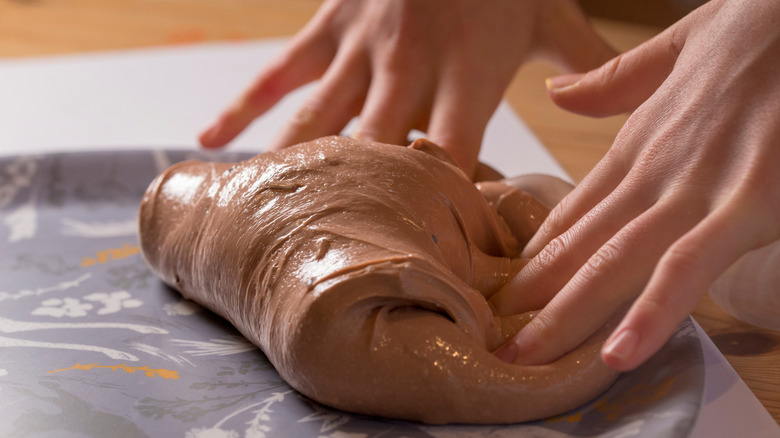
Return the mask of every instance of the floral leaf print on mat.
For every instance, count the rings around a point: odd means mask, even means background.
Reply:
[[[27,239],[31,239],[35,237],[37,231],[38,219],[37,210],[35,206],[34,197],[30,201],[18,207],[12,212],[6,215],[3,219],[3,223],[9,228],[10,232],[8,239],[8,243],[15,243]]]
[[[98,292],[87,295],[83,297],[84,300],[101,303],[104,307],[97,311],[97,315],[104,315],[118,312],[119,311],[124,308],[136,308],[141,306],[143,302],[137,299],[132,298],[129,292],[123,290],[109,293]]]
[[[248,371],[254,372],[271,365],[262,356],[255,359],[241,362],[235,366],[227,365],[222,367],[221,379],[208,378],[204,381],[191,383],[189,388],[193,392],[186,399],[178,396],[169,400],[146,397],[141,400],[134,406],[142,416],[156,420],[160,420],[168,416],[189,423],[196,422],[208,413],[217,412],[226,409],[241,409],[248,404],[255,403],[271,391],[275,391],[280,389],[289,390],[289,386],[276,374],[258,373],[259,379],[231,379],[231,376],[243,375]]]
[[[90,278],[91,274],[87,273],[75,279],[67,281],[63,281],[51,287],[40,287],[33,289],[24,289],[20,290],[15,293],[0,291],[0,302],[7,300],[17,300],[29,296],[38,296],[52,292],[58,291],[62,291],[79,286],[83,282]]]
[[[89,310],[93,309],[93,305],[88,303],[82,303],[79,299],[75,298],[66,297],[64,298],[52,298],[45,300],[41,303],[41,306],[33,310],[31,314],[39,316],[49,316],[57,318],[65,316],[73,318],[83,317],[87,315]]]
[[[243,337],[237,336],[233,336],[222,339],[210,339],[208,342],[204,341],[196,341],[181,339],[172,339],[171,342],[175,345],[192,348],[190,350],[186,350],[185,353],[195,356],[207,356],[214,355],[221,356],[237,354],[258,349],[253,344]]]
[[[25,400],[38,400],[40,408],[34,408],[24,413],[15,420],[12,428],[5,436],[15,437],[32,436],[79,436],[102,437],[144,437],[149,436],[129,419],[124,416],[105,411],[100,407],[96,408],[91,400],[82,398],[77,394],[69,392],[56,383],[49,381],[40,382],[40,386],[47,390],[44,395],[29,388],[19,387],[14,390],[21,392]]]
[[[9,338],[0,336],[0,348],[7,347],[37,348],[50,349],[73,350],[95,352],[103,354],[113,359],[119,360],[130,361],[134,362],[139,360],[136,356],[114,349],[91,345],[68,343],[46,342]]]
[[[266,434],[271,431],[271,427],[262,423],[272,420],[270,415],[273,411],[270,407],[276,403],[283,401],[286,395],[294,392],[292,390],[284,392],[276,392],[262,401],[257,403],[252,404],[232,412],[224,417],[213,426],[209,428],[194,428],[187,432],[185,438],[206,438],[229,437],[239,437],[239,434],[235,430],[223,429],[224,424],[233,417],[253,408],[260,407],[252,413],[256,415],[252,420],[248,422],[249,426],[245,433],[244,437],[263,438],[267,436]]]
[[[60,318],[64,316],[74,318],[87,316],[96,306],[90,303],[102,304],[102,307],[95,312],[99,315],[105,315],[115,313],[126,308],[138,308],[144,303],[137,299],[132,298],[131,294],[126,291],[117,291],[109,293],[99,292],[86,295],[80,299],[68,297],[62,298],[52,298],[42,301],[40,306],[32,311],[32,315]],[[89,301],[83,303],[81,300]]]
[[[133,219],[129,220],[108,222],[87,222],[63,217],[60,221],[62,234],[87,238],[103,238],[108,237],[131,236],[137,234],[137,220]]]
[[[167,330],[155,326],[126,323],[96,322],[82,323],[35,322],[21,321],[14,320],[0,316],[0,332],[7,333],[23,332],[36,330],[61,329],[125,329],[146,334],[168,334]]]

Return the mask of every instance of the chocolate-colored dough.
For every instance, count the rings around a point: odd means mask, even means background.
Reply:
[[[486,300],[524,264],[519,252],[550,210],[532,196],[502,182],[471,183],[439,147],[421,139],[407,148],[330,136],[273,153],[265,153],[238,164],[184,162],[169,168],[150,185],[139,210],[142,252],[155,272],[169,285],[230,321],[266,354],[279,373],[294,389],[319,402],[351,412],[430,423],[506,423],[527,421],[562,413],[591,399],[611,384],[616,375],[599,360],[599,349],[608,333],[603,329],[572,352],[547,365],[521,366],[502,362],[491,353],[532,318],[532,314],[496,317]]]

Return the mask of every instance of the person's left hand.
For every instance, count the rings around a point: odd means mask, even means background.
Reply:
[[[411,129],[425,130],[428,139],[444,148],[467,174],[473,175],[485,128],[518,67],[529,59],[544,58],[566,71],[584,71],[599,65],[615,54],[590,27],[575,0],[492,0],[484,3],[470,0],[329,0],[324,3],[314,18],[258,76],[254,82],[200,137],[201,144],[208,148],[222,147],[294,89],[315,80],[320,81],[300,109],[272,142],[269,149],[274,150],[327,135],[339,134],[352,118],[359,115],[359,125],[355,136],[363,139],[405,145]]]
[[[601,351],[604,362],[617,370],[632,370],[660,349],[721,273],[746,252],[780,239],[780,25],[780,2],[760,0],[712,0],[655,38],[584,75],[554,78],[549,84],[551,98],[561,107],[594,117],[634,110],[604,159],[553,211],[523,252],[534,259],[490,301],[501,315],[545,307],[531,323],[495,353],[505,361],[527,364],[547,363],[569,351],[611,319],[623,317]]]

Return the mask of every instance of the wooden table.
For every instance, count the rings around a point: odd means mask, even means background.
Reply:
[[[0,58],[8,58],[99,51],[214,41],[289,36],[306,23],[321,2],[314,0],[0,0]],[[543,80],[556,72],[543,64],[529,64],[517,74],[507,93],[508,101],[571,176],[579,181],[606,151],[625,120],[625,116],[591,119],[570,114],[558,109],[548,101]],[[780,424],[780,333],[757,328],[741,322],[722,311],[707,296],[692,314],[774,418]],[[653,36],[659,29],[616,22],[594,20],[596,27],[618,50],[626,50]]]

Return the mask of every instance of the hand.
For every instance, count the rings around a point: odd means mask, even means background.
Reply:
[[[199,137],[204,148],[222,147],[292,90],[317,79],[322,80],[306,103],[272,143],[271,150],[327,135],[338,134],[355,115],[360,115],[357,137],[394,144],[406,144],[409,131],[415,129],[426,131],[429,139],[445,148],[463,169],[471,173],[475,167],[484,129],[514,74],[522,62],[533,57],[547,58],[567,71],[584,71],[597,66],[616,54],[592,31],[574,0],[492,0],[488,3],[465,0],[332,0],[326,2],[311,21],[290,43],[286,50],[265,68],[246,92]]]
[[[526,364],[547,363],[576,346],[611,318],[622,318],[601,352],[606,364],[618,370],[633,369],[659,350],[720,274],[745,253],[780,239],[780,48],[780,2],[755,0],[738,1],[712,0],[655,38],[584,75],[553,78],[549,84],[551,98],[561,107],[586,115],[601,116],[634,110],[608,153],[585,179],[553,211],[523,252],[534,259],[491,300],[496,309],[503,315],[546,306],[528,326],[495,353],[505,360]]]

